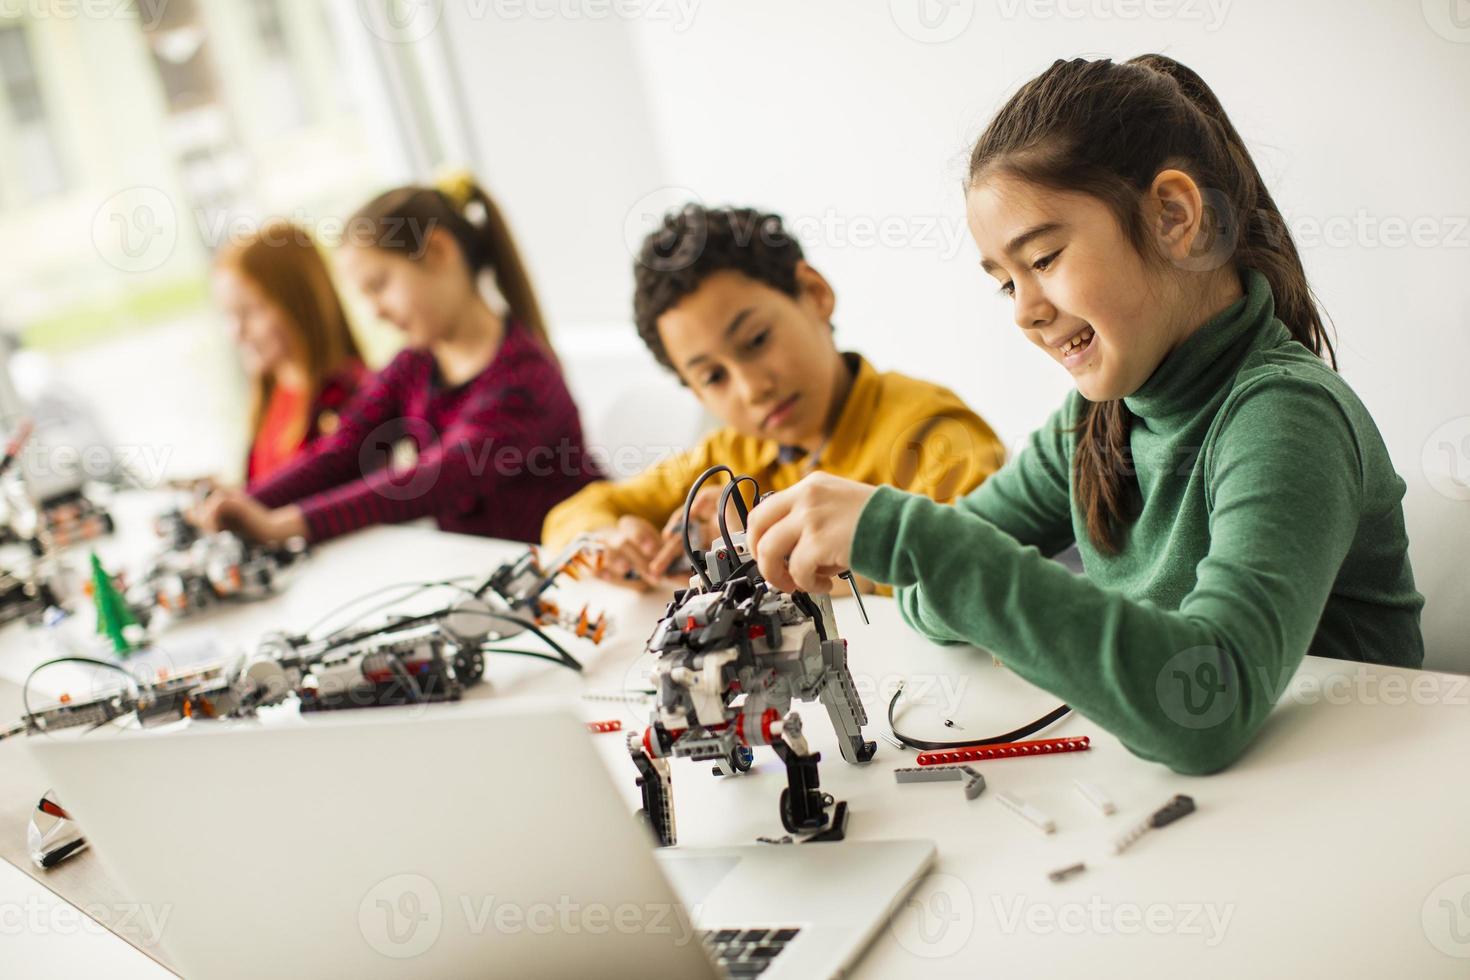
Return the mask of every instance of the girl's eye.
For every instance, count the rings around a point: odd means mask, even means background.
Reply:
[[[766,329],[752,337],[748,344],[749,349],[756,349],[763,345],[769,337],[770,330]]]
[[[1040,258],[1033,264],[1033,268],[1039,271],[1044,271],[1049,268],[1059,255],[1061,250],[1058,250]]]
[[[706,387],[710,387],[715,385],[722,381],[724,376],[724,372],[716,370],[709,373],[704,379],[702,383]]]
[[[1008,297],[1014,295],[1014,285],[1013,281],[1008,281],[1000,286],[998,291],[1000,294]]]

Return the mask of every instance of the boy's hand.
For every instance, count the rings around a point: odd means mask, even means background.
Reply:
[[[706,550],[719,536],[716,512],[722,487],[704,486],[696,496],[690,510],[690,522],[698,531],[696,551]],[[662,544],[650,564],[667,578],[669,569],[684,552],[684,536],[683,532],[684,510],[681,505],[669,517],[662,532]],[[738,525],[738,515],[732,501],[727,508],[727,522],[732,526]]]
[[[860,516],[876,487],[819,472],[809,475],[790,489],[773,494],[751,512],[748,539],[763,577],[781,591],[831,592],[835,575],[849,569],[854,532]]]
[[[606,548],[606,559],[599,573],[603,579],[641,591],[646,590],[663,577],[667,562],[660,569],[654,561],[663,544],[659,531],[647,520],[637,516],[625,515],[612,527],[600,532],[598,536]]]

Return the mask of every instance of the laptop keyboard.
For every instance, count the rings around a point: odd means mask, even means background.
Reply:
[[[719,968],[732,979],[759,976],[799,933],[799,927],[780,928],[768,928],[701,930],[701,937],[709,954]]]

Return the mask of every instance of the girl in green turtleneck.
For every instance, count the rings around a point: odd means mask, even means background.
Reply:
[[[971,158],[966,207],[983,268],[999,282],[1025,335],[1070,373],[1077,387],[1019,457],[954,506],[818,474],[762,503],[751,515],[750,536],[762,572],[777,588],[822,590],[842,568],[894,585],[907,622],[934,640],[982,645],[1022,677],[1060,696],[1142,756],[1194,774],[1219,770],[1242,753],[1305,654],[1418,667],[1424,650],[1401,505],[1405,487],[1368,412],[1335,370],[1333,353],[1289,233],[1241,139],[1210,89],[1190,69],[1160,55],[1127,61],[1058,61],[1014,95],[979,138]],[[1076,541],[1086,578],[1045,559]]]

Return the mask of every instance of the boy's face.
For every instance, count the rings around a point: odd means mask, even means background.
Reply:
[[[695,290],[660,316],[656,324],[663,344],[680,377],[714,416],[743,434],[812,449],[822,441],[843,368],[829,325],[836,299],[828,283],[804,261],[797,268],[798,295],[793,297],[731,269],[710,274]]]

